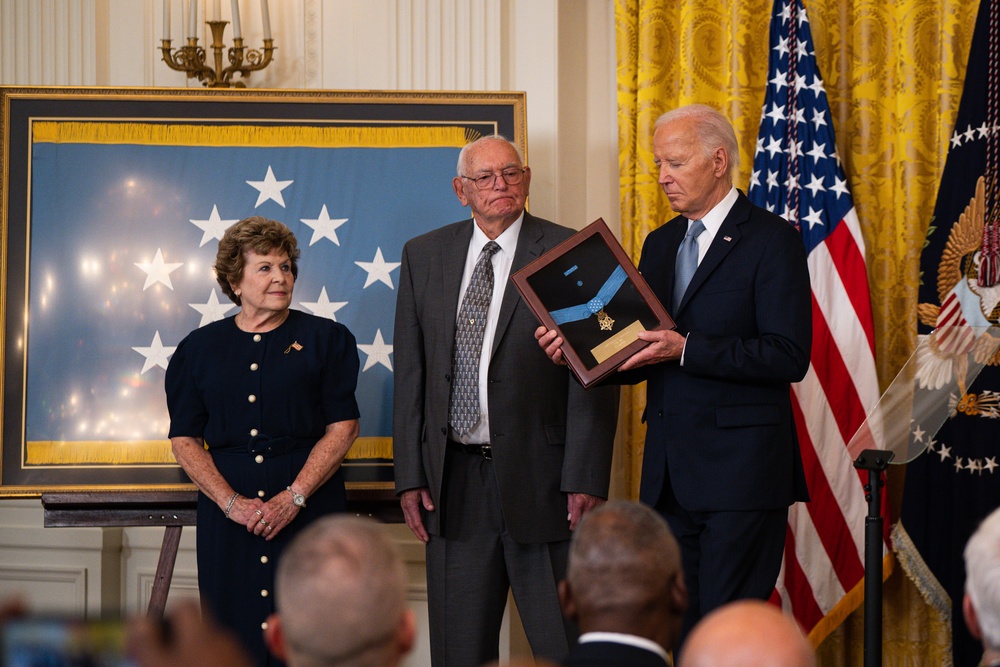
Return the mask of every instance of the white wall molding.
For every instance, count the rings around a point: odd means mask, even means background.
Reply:
[[[82,616],[88,613],[88,575],[86,567],[52,566],[43,566],[25,563],[21,565],[0,565],[0,598],[19,597],[29,601],[33,610],[37,611],[69,613]]]

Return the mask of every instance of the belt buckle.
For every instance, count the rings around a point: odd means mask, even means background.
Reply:
[[[490,445],[483,445],[481,448],[481,453],[484,459],[489,460],[493,459],[492,453],[492,449]]]

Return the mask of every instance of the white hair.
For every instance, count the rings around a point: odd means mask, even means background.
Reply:
[[[521,166],[525,165],[523,155],[519,147],[513,142],[501,135],[486,135],[467,144],[461,149],[457,163],[457,175],[460,177],[468,176],[467,169],[468,165],[467,163],[470,149],[486,142],[498,142],[510,146],[514,151]]]
[[[668,111],[657,118],[654,124],[654,131],[661,126],[679,120],[697,120],[697,130],[699,142],[702,146],[707,156],[711,157],[716,149],[722,148],[727,152],[730,178],[731,180],[739,166],[740,158],[737,138],[733,127],[728,118],[712,107],[701,104],[691,104]]]
[[[965,589],[970,598],[978,620],[985,645],[992,650],[1000,650],[1000,508],[985,518],[967,543],[964,552],[966,575]]]

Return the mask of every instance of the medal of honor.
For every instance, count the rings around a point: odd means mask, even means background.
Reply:
[[[626,280],[627,275],[623,267],[618,266],[612,273],[601,287],[595,297],[583,304],[549,312],[557,325],[569,322],[584,320],[593,315],[597,315],[597,320],[601,330],[612,332],[615,320],[606,313],[604,309],[617,293],[619,289]]]
[[[603,308],[597,313],[598,322],[600,326],[601,330],[608,331],[612,331],[615,320],[606,314]]]

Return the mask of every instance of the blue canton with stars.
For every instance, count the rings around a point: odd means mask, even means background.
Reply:
[[[796,26],[798,41],[796,74],[789,76],[789,35],[792,25],[790,4],[776,2],[771,24],[772,44],[776,35],[780,35],[769,56],[768,81],[748,194],[752,202],[780,215],[790,222],[800,226],[806,248],[809,253],[826,238],[854,205],[836,147],[825,89],[817,67],[812,36],[805,12],[799,12]],[[795,140],[791,139],[787,112],[791,90],[796,95]],[[798,199],[797,210],[791,203],[795,195]],[[797,169],[793,169],[792,157],[797,158]]]
[[[296,235],[302,254],[291,307],[342,322],[357,336],[361,366],[357,395],[361,411],[361,437],[391,437],[393,320],[401,248],[409,238],[468,216],[451,189],[459,148],[338,148],[198,147],[39,143],[32,146],[32,214],[30,254],[30,303],[25,436],[28,441],[164,440],[169,429],[162,375],[176,346],[190,330],[238,312],[215,282],[212,269],[219,240],[226,228],[247,215],[260,215],[286,223]]]

